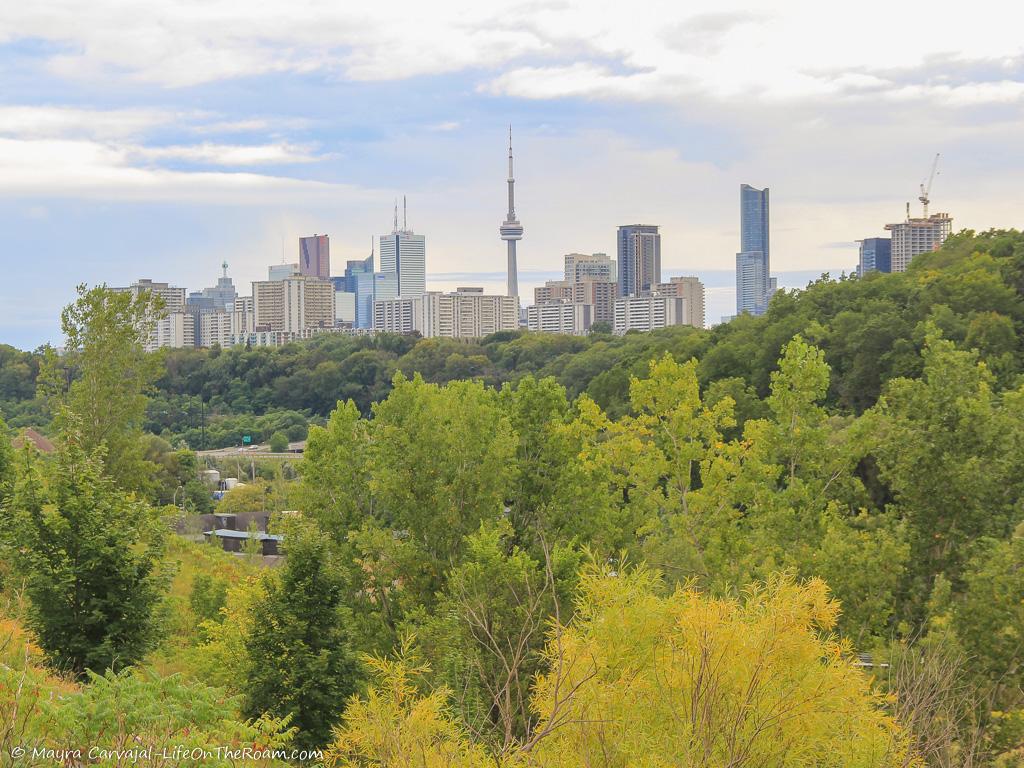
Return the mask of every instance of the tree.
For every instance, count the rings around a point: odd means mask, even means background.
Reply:
[[[881,708],[882,698],[872,690],[870,679],[852,664],[849,650],[830,635],[839,610],[822,581],[813,580],[801,585],[782,577],[748,587],[742,600],[714,599],[685,586],[666,596],[659,575],[640,567],[615,572],[599,567],[583,576],[576,619],[553,633],[546,652],[549,671],[537,680],[533,703],[540,720],[523,748],[527,764],[555,768],[595,765],[631,767],[641,755],[645,764],[746,768],[821,764],[862,767],[914,765],[905,734]]]
[[[8,428],[2,417],[0,417],[0,507],[12,490],[15,476],[15,455]]]
[[[316,526],[298,520],[285,528],[285,565],[278,571],[271,571],[264,579],[265,598],[252,604],[251,633],[245,640],[246,660],[245,713],[252,718],[266,711],[278,717],[291,716],[290,724],[298,728],[297,744],[308,747],[322,746],[329,740],[331,728],[337,723],[346,698],[353,692],[356,672],[345,627],[347,612],[343,604],[343,576],[325,538]]]
[[[371,491],[379,504],[380,516],[396,528],[406,530],[431,561],[436,577],[457,556],[465,536],[478,528],[482,520],[495,519],[503,512],[517,442],[508,420],[498,405],[496,393],[477,382],[455,382],[445,387],[427,384],[419,377],[409,380],[397,373],[391,395],[384,401],[374,405],[371,426]]]
[[[369,443],[367,422],[362,420],[355,402],[338,402],[325,427],[314,427],[310,430],[299,471],[302,478],[301,495],[302,508],[315,518],[326,533],[339,541],[344,541],[349,531],[358,527],[372,509],[369,487],[370,480],[368,458]]]
[[[19,477],[5,515],[19,573],[25,580],[30,606],[29,621],[49,659],[59,669],[68,669],[77,674],[133,664],[152,646],[155,639],[154,609],[164,590],[167,579],[159,564],[167,528],[149,506],[116,487],[103,473],[103,448],[87,452],[74,433],[69,433],[53,461],[42,462],[26,447],[17,470]]]
[[[909,618],[919,623],[936,574],[944,574],[957,592],[962,588],[961,573],[972,541],[984,536],[1005,539],[1019,520],[1019,500],[1024,492],[1024,486],[1016,458],[1024,448],[1024,396],[1014,391],[999,397],[993,390],[992,375],[974,352],[958,351],[953,343],[939,337],[936,327],[930,326],[923,356],[923,378],[894,380],[861,428],[870,429],[874,446],[870,451],[878,460],[880,479],[888,486],[907,525],[913,566],[905,589],[911,598]]]
[[[530,686],[542,662],[541,654],[550,619],[558,614],[559,604],[569,612],[580,556],[568,548],[558,547],[540,562],[518,547],[509,545],[513,532],[508,520],[486,525],[468,538],[465,560],[448,572],[446,585],[435,609],[415,615],[411,624],[420,642],[420,650],[431,662],[434,679],[456,693],[455,698],[464,722],[481,738],[505,753],[526,735],[534,719],[529,702]]]
[[[283,431],[276,431],[271,437],[269,443],[270,451],[274,453],[284,453],[288,451],[289,443],[288,437]]]
[[[462,724],[449,711],[446,702],[448,691],[442,687],[425,697],[419,697],[415,679],[429,672],[429,666],[415,663],[411,657],[411,649],[407,646],[401,649],[395,661],[368,656],[363,660],[370,668],[374,681],[366,698],[353,697],[346,708],[343,722],[336,730],[325,757],[327,768],[390,768],[394,766],[415,765],[419,768],[500,768],[482,747],[473,743]]]
[[[137,296],[99,286],[89,289],[84,284],[77,287],[78,299],[63,310],[61,320],[67,352],[59,358],[52,349],[47,349],[40,375],[40,391],[49,402],[58,431],[64,434],[73,428],[86,451],[104,446],[103,462],[106,473],[122,488],[145,489],[147,483],[141,455],[140,434],[145,415],[146,395],[159,373],[161,359],[144,351],[163,302],[145,291]]]

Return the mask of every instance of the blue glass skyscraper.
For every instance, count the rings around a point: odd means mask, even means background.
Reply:
[[[759,315],[765,313],[772,291],[770,273],[769,188],[760,190],[743,183],[740,188],[741,220],[741,250],[736,255],[736,299],[737,315],[745,313]]]
[[[891,272],[891,248],[892,242],[890,238],[877,238],[866,238],[860,241],[859,274],[862,276],[871,271],[877,271],[887,273]]]

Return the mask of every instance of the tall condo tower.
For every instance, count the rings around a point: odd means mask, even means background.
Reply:
[[[754,315],[764,314],[773,291],[773,282],[770,276],[769,221],[769,188],[758,189],[743,183],[740,188],[741,230],[741,250],[736,255],[736,315],[747,313]]]
[[[514,185],[512,139],[511,126],[509,132],[508,177],[507,181],[508,189],[508,209],[507,216],[500,228],[500,236],[507,244],[507,295],[512,296],[518,296],[516,242],[521,239],[524,231],[523,227],[516,217],[514,206]]]
[[[620,297],[639,296],[652,290],[661,280],[661,241],[658,225],[620,225],[617,234],[617,254],[619,293]]]

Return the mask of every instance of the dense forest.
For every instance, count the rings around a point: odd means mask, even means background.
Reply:
[[[84,286],[62,317],[67,353],[0,351],[0,405],[11,426],[38,425],[54,438],[52,456],[0,439],[0,744],[53,750],[87,744],[136,749],[228,744],[253,750],[245,755],[202,754],[200,765],[316,763],[331,766],[611,766],[1020,768],[1024,761],[1024,233],[961,233],[899,274],[828,280],[774,298],[766,317],[744,317],[710,330],[683,328],[616,338],[502,334],[471,343],[391,337],[326,338],[278,349],[143,353],[147,301]],[[221,512],[273,508],[272,527],[284,535],[284,563],[268,570],[254,551],[237,556],[169,533],[168,489],[188,485],[198,508],[195,416],[211,441],[230,441],[254,424],[309,437],[301,462],[223,497]]]

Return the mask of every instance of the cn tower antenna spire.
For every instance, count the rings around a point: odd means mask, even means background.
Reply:
[[[507,181],[508,193],[508,208],[506,220],[502,224],[499,231],[502,239],[507,242],[507,294],[518,298],[517,257],[516,248],[517,241],[522,238],[524,229],[516,217],[514,201],[514,179],[512,137],[512,128],[510,124],[509,130],[508,175]]]

